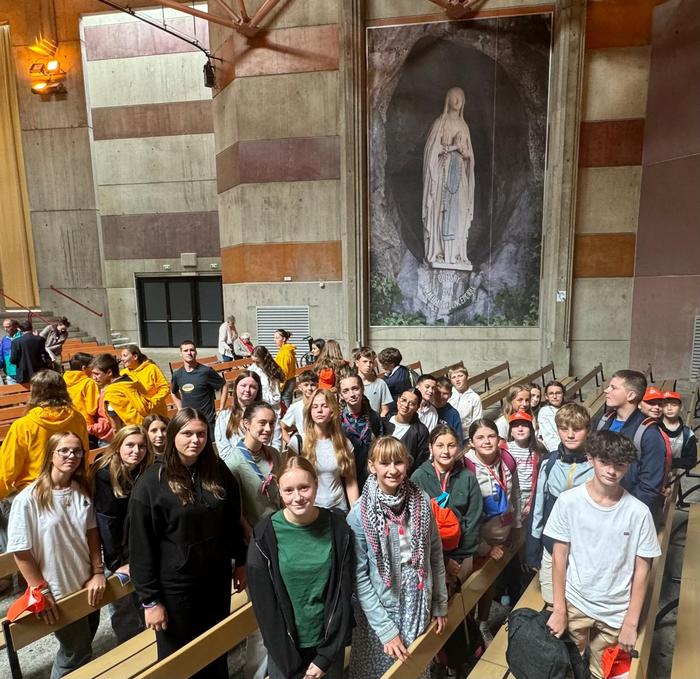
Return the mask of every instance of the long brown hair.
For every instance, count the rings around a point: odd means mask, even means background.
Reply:
[[[318,373],[323,369],[330,368],[334,370],[337,379],[340,370],[347,364],[343,356],[339,343],[335,340],[330,339],[326,341],[324,346],[313,365],[314,371]]]
[[[512,402],[520,391],[524,391],[530,394],[530,388],[528,384],[519,384],[511,387],[508,392],[502,411],[503,416],[507,419],[514,411]],[[531,410],[529,406],[526,410],[531,415]]]
[[[57,432],[50,437],[46,445],[42,466],[36,481],[33,493],[41,510],[51,510],[53,506],[53,499],[52,495],[53,483],[51,476],[51,472],[53,465],[53,455],[61,440],[69,436],[75,437],[85,457],[86,452],[79,436],[72,432]],[[82,460],[72,475],[71,480],[77,483],[81,493],[90,499],[92,495],[92,487]]]
[[[160,452],[156,450],[154,446],[151,442],[150,437],[148,434],[150,427],[156,421],[163,423],[167,427],[170,419],[157,413],[151,413],[143,420],[142,427],[146,433],[146,440],[149,451],[153,454],[154,458],[160,454]],[[163,442],[163,447],[166,445]]]
[[[276,381],[280,383],[284,382],[286,378],[284,373],[278,364],[274,360],[267,348],[262,345],[258,345],[253,350],[251,356],[256,359],[260,368],[266,375],[270,381]]]
[[[33,375],[30,381],[30,396],[26,407],[28,411],[35,407],[59,407],[72,406],[72,401],[68,392],[66,383],[60,374],[52,370],[45,369],[38,372]]]
[[[207,420],[196,410],[192,408],[183,408],[170,420],[166,433],[166,443],[160,473],[165,473],[171,491],[176,495],[183,505],[194,504],[194,484],[192,476],[180,459],[175,444],[175,438],[182,428],[192,421],[199,421],[208,427]],[[218,459],[212,445],[211,440],[208,436],[205,445],[196,462],[199,480],[201,487],[213,494],[217,499],[224,499],[225,493],[219,474],[219,468]]]
[[[125,498],[129,496],[136,478],[148,467],[153,463],[155,457],[152,447],[148,445],[149,441],[146,430],[142,427],[137,425],[130,425],[124,427],[117,432],[100,459],[96,471],[107,466],[109,470],[110,481],[114,494],[118,498]],[[137,467],[132,470],[127,469],[120,455],[120,449],[127,437],[132,435],[141,435],[144,439],[144,443],[146,447],[146,453]]]
[[[226,437],[229,438],[235,433],[239,431],[243,417],[243,406],[238,402],[237,389],[238,384],[245,378],[250,377],[254,379],[257,385],[257,392],[255,401],[262,401],[262,384],[259,376],[257,372],[248,370],[242,370],[233,382],[233,386],[232,395],[233,403],[230,409],[230,413],[226,429]]]
[[[316,454],[317,435],[314,423],[311,416],[311,406],[318,395],[322,396],[326,403],[330,407],[332,415],[328,425],[328,434],[333,446],[340,475],[344,477],[354,465],[354,461],[347,449],[347,439],[344,434],[340,422],[340,413],[337,399],[334,393],[326,389],[317,389],[304,406],[304,432],[302,454],[315,466],[317,461]]]

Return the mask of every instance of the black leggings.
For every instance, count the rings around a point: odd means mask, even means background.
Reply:
[[[224,585],[200,587],[183,594],[164,592],[160,602],[165,606],[168,617],[167,629],[156,633],[158,660],[163,659],[224,619],[230,612],[230,589],[231,581],[229,578]],[[223,655],[194,675],[195,679],[228,679],[227,655]]]

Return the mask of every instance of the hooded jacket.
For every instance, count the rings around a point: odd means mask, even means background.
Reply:
[[[134,382],[138,382],[144,387],[145,393],[152,405],[150,412],[158,414],[167,418],[167,405],[166,400],[170,392],[170,386],[159,367],[148,358],[133,369],[125,368],[121,370],[121,375],[128,375]]]
[[[96,422],[99,403],[99,388],[96,382],[89,377],[81,370],[68,370],[62,374],[75,409],[82,414],[88,426]]]
[[[1,344],[0,366],[4,371],[7,376],[15,377],[17,368],[10,360],[12,342],[16,339],[20,337],[22,333],[18,330],[12,338],[6,334],[2,337]]]
[[[270,515],[261,520],[255,527],[252,539],[248,549],[247,570],[248,585],[253,606],[266,648],[284,676],[293,679],[301,678],[309,665],[303,663],[297,644],[297,635],[293,607],[280,573],[277,542]],[[353,594],[351,531],[341,511],[319,509],[330,514],[333,563],[326,593],[324,620],[324,639],[317,647],[313,663],[325,673],[349,642],[353,618],[351,600]]]
[[[285,343],[280,348],[274,360],[282,370],[285,376],[285,382],[291,379],[294,379],[296,374],[296,358],[295,354],[296,346],[290,343]]]
[[[52,435],[59,432],[72,432],[80,438],[84,451],[88,452],[89,444],[85,418],[76,410],[68,405],[59,407],[34,407],[25,415],[14,422],[11,426],[0,449],[0,500],[22,490],[37,478],[43,464],[47,442]]]
[[[144,418],[153,411],[152,402],[147,398],[145,389],[141,383],[133,380],[128,376],[124,375],[106,386],[103,391],[103,401],[111,407],[124,425],[141,425]]]

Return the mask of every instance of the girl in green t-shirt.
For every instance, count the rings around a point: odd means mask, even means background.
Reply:
[[[278,485],[284,509],[262,519],[255,527],[248,553],[247,568],[249,593],[268,654],[268,674],[271,679],[343,679],[344,648],[349,639],[352,621],[351,605],[352,589],[350,530],[341,511],[325,509],[314,505],[318,483],[316,470],[308,460],[300,456],[292,456],[283,466],[278,475]]]

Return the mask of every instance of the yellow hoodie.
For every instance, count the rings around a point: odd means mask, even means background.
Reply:
[[[284,343],[280,348],[274,360],[282,370],[285,376],[285,382],[295,378],[296,370],[296,361],[295,350],[296,348],[294,344]]]
[[[84,417],[76,410],[68,405],[61,407],[35,407],[12,424],[0,449],[0,500],[20,491],[34,481],[38,476],[44,461],[46,445],[52,435],[59,432],[73,432],[81,439],[86,454],[89,449],[88,433]]]
[[[151,412],[167,417],[167,407],[166,400],[170,392],[170,386],[159,367],[150,360],[147,359],[136,367],[132,369],[125,368],[121,370],[121,375],[128,375],[132,380],[141,384],[144,388],[147,396],[152,405]]]
[[[82,414],[89,426],[96,421],[99,402],[99,388],[96,382],[89,377],[81,370],[68,370],[62,374],[75,409]]]
[[[103,401],[110,405],[124,425],[141,425],[145,417],[153,411],[152,404],[145,394],[145,389],[142,384],[129,378],[123,377],[107,385],[103,391]]]

